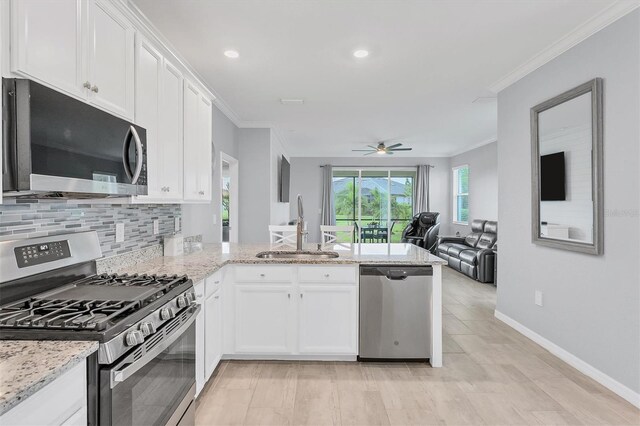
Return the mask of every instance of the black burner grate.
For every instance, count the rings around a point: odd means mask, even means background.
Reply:
[[[79,330],[103,330],[165,295],[169,291],[187,281],[187,276],[170,276],[102,274],[88,277],[56,290],[18,301],[0,307],[0,326],[27,328],[74,329]],[[125,292],[128,297],[124,297],[123,287],[130,287],[130,291]],[[64,295],[82,295],[82,298],[64,297]],[[105,297],[106,293],[116,297]],[[111,292],[106,287],[114,287]]]

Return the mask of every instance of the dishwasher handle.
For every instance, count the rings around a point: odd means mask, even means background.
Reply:
[[[395,265],[393,266],[361,266],[360,271],[360,276],[383,276],[390,280],[404,280],[410,277],[419,276],[433,276],[433,269],[431,265],[417,266],[410,266],[404,267],[400,265]]]

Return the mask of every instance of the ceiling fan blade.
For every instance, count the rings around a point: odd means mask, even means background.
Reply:
[[[368,149],[353,149],[352,151],[370,152],[372,152],[372,150]]]
[[[376,151],[373,151],[363,154],[364,156],[371,155],[376,153]]]
[[[387,147],[387,149],[394,149],[394,148],[402,146],[402,143],[397,143]]]
[[[367,145],[368,147],[374,150],[376,150],[379,148],[375,147],[377,146]]]
[[[389,155],[393,155],[395,153],[392,151],[385,151],[385,154]]]
[[[392,149],[392,151],[410,151],[413,149],[411,148],[394,148],[396,149]]]

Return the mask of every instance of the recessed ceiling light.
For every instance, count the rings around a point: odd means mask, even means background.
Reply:
[[[353,52],[354,57],[359,58],[364,58],[368,56],[369,54],[369,52],[367,50],[361,49]]]
[[[234,59],[239,57],[239,53],[237,51],[233,50],[226,50],[224,53],[225,56],[229,58],[233,58]]]

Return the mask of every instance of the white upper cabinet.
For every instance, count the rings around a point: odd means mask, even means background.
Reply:
[[[199,151],[202,154],[197,158],[199,159],[198,178],[198,191],[199,199],[205,201],[211,201],[212,197],[211,191],[212,183],[212,170],[213,166],[212,161],[212,102],[206,96],[201,95],[199,101],[200,146]]]
[[[200,135],[199,134],[199,103],[200,93],[196,86],[187,79],[185,79],[184,90],[184,196],[185,200],[198,200],[199,196],[198,192],[199,188],[198,182],[199,156]]]
[[[111,112],[133,120],[134,108],[134,41],[135,29],[131,23],[106,0],[13,0],[11,4],[12,48],[12,71],[37,80],[43,83],[95,104]]]
[[[108,110],[125,117],[133,119],[134,105],[134,42],[135,30],[131,23],[107,1],[101,0],[87,3],[89,7],[88,20],[88,44],[87,79],[91,86],[89,90],[89,97],[90,101]]]
[[[161,170],[165,183],[161,188],[165,195],[164,198],[168,200],[183,200],[183,78],[181,72],[166,59],[163,64],[162,81],[162,90],[160,114],[160,134],[159,138],[163,153],[163,162]]]
[[[10,5],[11,9],[12,32],[11,65],[12,71],[49,84],[72,95],[84,97],[87,95],[84,84],[82,23],[85,11],[82,0],[61,0],[53,2],[49,0],[13,0]]]
[[[161,96],[163,65],[163,56],[148,40],[138,34],[136,41],[135,112],[135,122],[146,129],[148,196],[139,198],[148,198],[159,199],[166,193],[162,191],[163,183],[162,169],[163,165],[163,152],[159,136],[159,119]]]
[[[199,88],[189,80],[185,78],[184,97],[184,194],[185,201],[211,201],[212,163],[211,159],[212,105],[208,98],[202,94]]]

